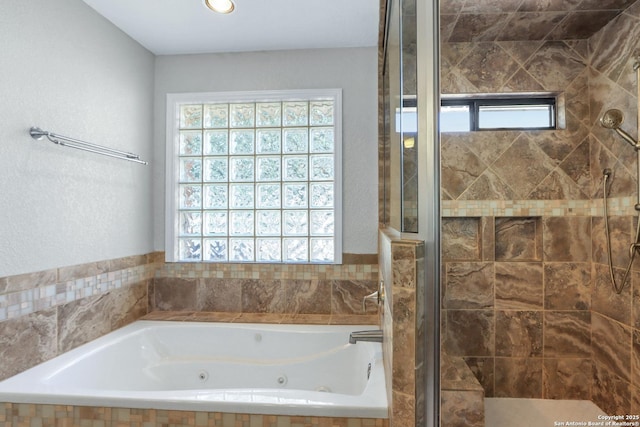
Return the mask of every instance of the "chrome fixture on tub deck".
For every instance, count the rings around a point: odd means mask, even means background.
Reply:
[[[349,344],[355,344],[359,341],[376,342],[383,342],[383,330],[365,330],[363,331],[355,331],[350,334],[349,339]]]

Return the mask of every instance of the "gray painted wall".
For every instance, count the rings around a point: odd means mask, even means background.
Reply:
[[[359,48],[169,56],[154,56],[79,0],[57,0],[53,2],[3,0],[0,6],[0,181],[0,277],[151,252],[164,249],[165,98],[169,92],[191,92],[322,88],[343,88],[343,251],[349,253],[376,253],[377,249],[377,48]],[[27,134],[30,126],[140,154],[152,164],[144,166],[57,146],[47,141],[35,141]]]
[[[156,250],[164,250],[164,196],[165,174],[164,167],[166,136],[166,93],[332,88],[342,88],[343,95],[343,253],[377,253],[377,77],[377,47],[365,48],[330,49],[281,51],[217,54],[158,56],[156,60],[154,143],[154,181],[155,241],[154,246]]]
[[[153,168],[57,146],[49,142],[32,140],[28,133],[29,127],[36,126],[57,133],[137,153],[150,160],[152,156],[152,125],[154,56],[115,27],[80,0],[39,1],[3,0],[0,5],[0,192],[0,277],[58,267],[145,253],[153,250],[151,177]]]

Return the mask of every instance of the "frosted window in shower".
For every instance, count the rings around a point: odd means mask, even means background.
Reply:
[[[440,130],[443,132],[467,132],[471,130],[471,124],[470,105],[442,105],[440,112]]]
[[[168,96],[168,115],[169,119],[167,157],[167,205],[168,215],[166,244],[168,261],[191,262],[339,263],[341,259],[341,187],[340,183],[341,159],[341,95],[339,90],[322,91],[300,91],[203,94],[172,94]]]
[[[530,104],[509,104],[505,105],[479,105],[478,110],[478,129],[533,128],[547,129],[554,127],[554,112],[553,105],[547,104],[534,105]]]
[[[559,114],[557,98],[547,93],[539,96],[530,94],[493,94],[471,95],[453,98],[444,98],[441,103],[440,114],[440,132],[463,132],[487,130],[516,129],[542,130],[549,129],[556,129]]]

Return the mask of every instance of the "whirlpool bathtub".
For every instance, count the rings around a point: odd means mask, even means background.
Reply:
[[[387,418],[387,407],[381,345],[367,342],[348,344],[349,332],[361,329],[376,329],[376,326],[337,326],[241,324],[157,321],[138,321],[8,379],[0,383],[0,402],[144,408],[261,414]]]

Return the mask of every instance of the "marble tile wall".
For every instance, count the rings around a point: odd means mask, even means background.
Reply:
[[[385,296],[383,316],[384,352],[388,392],[390,399],[389,417],[391,426],[421,425],[418,421],[421,414],[416,410],[416,403],[424,393],[416,387],[416,368],[423,362],[417,359],[416,335],[417,329],[416,318],[416,283],[422,263],[424,249],[420,242],[404,240],[393,230],[385,229],[379,233],[380,261],[385,290]]]
[[[389,425],[387,419],[316,417],[272,415],[258,415],[212,412],[141,409],[52,405],[0,403],[0,426],[8,426],[127,426],[134,427],[157,426],[192,427],[331,427],[338,426],[361,427],[385,427]]]
[[[156,278],[150,291],[149,303],[152,310],[182,311],[209,311],[243,313],[324,314],[369,314],[378,312],[374,304],[367,305],[366,310],[362,312],[362,301],[365,296],[375,291],[377,287],[377,280],[303,280],[223,279],[205,278],[195,279],[173,278]]]
[[[382,229],[379,234],[379,242],[381,277],[384,282],[385,296],[383,313],[384,355],[389,402],[389,411],[390,426],[414,426],[424,425],[422,403],[428,397],[420,385],[426,363],[426,355],[421,351],[424,331],[421,325],[425,311],[418,306],[422,297],[420,289],[416,286],[423,274],[424,256],[424,246],[423,242],[401,238],[393,229]],[[484,423],[483,389],[464,362],[462,358],[447,358],[443,360],[442,397],[441,424],[451,427],[483,427]]]
[[[441,64],[442,94],[472,93],[531,92],[536,91],[563,92],[566,104],[566,128],[553,131],[520,131],[445,133],[441,134],[442,188],[442,200],[588,200],[595,189],[591,189],[589,123],[585,115],[589,108],[588,87],[588,46],[586,41],[562,42],[527,42],[512,42],[446,43],[442,47]]]
[[[443,348],[449,355],[463,358],[481,383],[487,397],[509,397],[587,399],[591,397],[590,378],[584,373],[591,370],[590,262],[591,258],[590,217],[507,217],[443,218]],[[567,241],[574,242],[567,248]]]
[[[542,397],[557,399],[589,398],[610,414],[632,413],[640,409],[640,345],[636,345],[640,317],[638,261],[633,266],[630,282],[619,296],[611,290],[607,260],[603,214],[602,169],[611,168],[614,175],[607,190],[615,274],[619,281],[627,264],[627,250],[635,235],[635,154],[615,133],[598,125],[599,118],[608,108],[619,108],[627,114],[623,129],[637,135],[637,82],[632,67],[640,50],[640,3],[636,2],[587,40],[501,42],[499,37],[458,43],[452,38],[442,45],[442,93],[536,91],[560,92],[565,95],[566,128],[551,132],[484,132],[442,135],[443,261],[443,346],[449,353],[464,357],[489,396]],[[452,30],[444,19],[442,31]]]
[[[368,314],[377,313],[376,305],[367,305],[366,310],[362,310],[363,297],[377,290],[378,278],[377,255],[343,254],[343,265],[221,264],[202,264],[186,263],[162,264],[158,270],[149,293],[149,305],[152,310],[183,311],[210,311],[244,313],[323,314]]]
[[[384,299],[381,309],[381,325],[385,339],[383,339],[383,358],[385,369],[385,377],[389,410],[389,417],[392,421],[396,405],[393,398],[392,374],[393,370],[393,334],[394,322],[392,309],[393,291],[391,284],[393,283],[392,241],[399,236],[391,229],[380,229],[378,236],[379,260],[380,276],[381,284],[384,291]]]
[[[609,191],[613,194],[631,196],[635,205],[636,177],[636,157],[633,149],[616,134],[597,125],[598,118],[609,108],[618,108],[625,113],[625,121],[622,127],[635,137],[638,135],[638,80],[633,68],[640,51],[640,4],[635,4],[588,40],[591,54],[589,73],[590,91],[590,116],[592,148],[591,162],[592,180],[592,197],[602,198],[602,169],[610,168],[613,173]],[[640,309],[640,263],[635,262],[628,282],[619,295],[612,290],[607,257],[607,249],[603,215],[601,211],[592,217],[592,278],[591,307],[592,317],[593,401],[608,413],[631,413],[640,411],[640,346],[638,346]],[[637,212],[610,218],[612,258],[616,280],[620,283],[628,264],[628,248],[635,238]]]
[[[457,41],[527,40],[536,40],[551,39],[555,40],[576,39],[587,39],[636,0],[616,0],[606,1],[592,0],[580,1],[576,0],[564,1],[534,0],[493,0],[481,2],[447,1],[441,2],[441,20],[446,23],[446,30],[440,35],[444,40],[452,42]]]
[[[463,359],[458,357],[451,357],[444,353],[441,358],[441,410],[440,417],[442,426],[453,427],[485,427],[484,408],[484,391]]]
[[[149,254],[55,269],[28,274],[0,278],[0,333],[0,380],[20,372],[127,324],[147,314],[147,296],[157,263],[161,259],[158,254]]]

